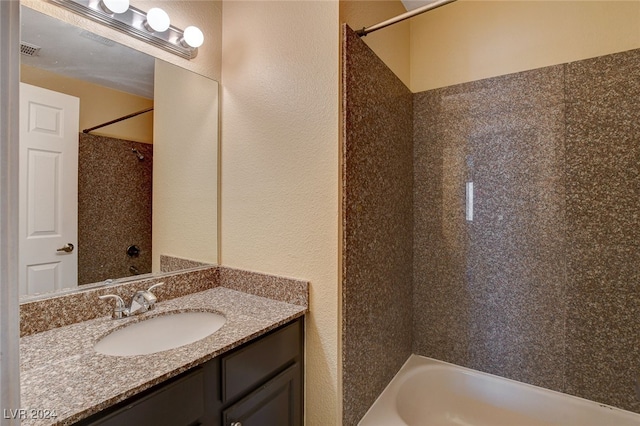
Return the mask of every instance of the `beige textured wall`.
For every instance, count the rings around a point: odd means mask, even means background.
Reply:
[[[207,263],[218,263],[218,193],[217,189],[218,171],[218,82],[160,60],[156,60],[154,93],[155,99],[153,183],[152,208],[153,212],[152,257],[152,271],[160,271],[160,255],[169,255]]]
[[[182,29],[190,25],[196,25],[204,32],[205,42],[199,49],[198,56],[192,60],[187,60],[138,40],[112,29],[81,17],[54,4],[49,3],[45,0],[20,0],[22,4],[33,9],[93,32],[97,34],[182,67],[219,81],[221,69],[221,26],[222,2],[218,0],[131,0],[131,5],[145,11],[155,6],[163,8],[170,16],[172,25]]]
[[[84,81],[71,78],[26,65],[21,65],[21,81],[29,84],[78,97],[80,102],[79,133],[84,129],[89,128],[125,115],[148,108],[153,106],[153,100],[134,95]],[[91,134],[148,143],[153,143],[153,111],[91,132]]]
[[[340,425],[339,278],[338,258],[339,248],[339,96],[339,21],[337,1],[230,1],[224,3],[223,14],[221,224],[221,261],[222,265],[310,280],[310,311],[306,321],[306,426]]]
[[[405,21],[368,35],[362,39],[383,61],[408,88],[410,84],[410,21]],[[346,23],[355,31],[378,23],[406,12],[405,6],[398,0],[389,1],[385,0],[340,0],[340,23]]]
[[[461,0],[411,19],[411,89],[414,93],[465,82],[599,56],[640,47],[640,1],[585,1],[500,1]]]

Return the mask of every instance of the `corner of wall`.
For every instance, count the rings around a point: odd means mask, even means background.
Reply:
[[[410,87],[410,21],[405,21],[366,36],[361,38],[407,87]],[[371,26],[406,12],[405,8],[400,0],[386,1],[364,0],[340,0],[340,23],[346,23],[355,30]]]

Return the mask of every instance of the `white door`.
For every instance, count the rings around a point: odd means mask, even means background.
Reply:
[[[77,287],[77,184],[79,125],[79,98],[21,83],[20,88],[20,114],[19,195],[19,272],[20,295],[48,292],[64,288]]]

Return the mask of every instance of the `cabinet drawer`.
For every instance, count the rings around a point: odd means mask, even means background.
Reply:
[[[184,377],[116,410],[101,418],[81,424],[96,426],[156,426],[161,425],[186,426],[194,424],[204,414],[204,398],[203,394],[204,384],[204,374],[200,368]]]
[[[297,360],[301,352],[301,321],[297,321],[257,341],[246,346],[231,354],[222,357],[222,399],[224,403],[232,400],[240,396],[271,378],[288,365]]]

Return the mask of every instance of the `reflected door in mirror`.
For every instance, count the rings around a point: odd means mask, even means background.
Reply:
[[[75,97],[21,83],[20,92],[19,214],[19,272],[20,294],[42,293],[77,286],[77,234],[77,181],[79,100]]]

